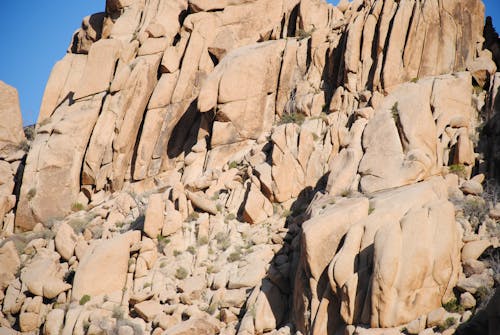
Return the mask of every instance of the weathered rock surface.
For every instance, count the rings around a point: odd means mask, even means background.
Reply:
[[[342,220],[337,219],[333,221],[340,230],[326,231],[318,226],[316,231],[325,239],[335,239],[336,243],[328,243],[317,238],[308,242],[309,226],[318,220],[316,215],[305,223],[302,239],[311,247],[301,249],[301,262],[297,275],[295,297],[297,325],[310,324],[323,328],[326,322],[332,325],[365,323],[375,328],[381,327],[388,328],[404,324],[432,310],[451,298],[452,290],[457,282],[460,271],[459,251],[461,247],[460,234],[454,219],[454,208],[448,201],[444,180],[438,177],[424,182],[390,191],[379,193],[370,199],[370,215],[367,198],[359,198],[358,202],[364,201],[364,207],[350,210],[360,216],[344,215],[339,216],[352,221],[342,228]],[[340,202],[331,207],[349,211],[349,207]],[[305,313],[316,316],[309,320],[304,318]],[[312,248],[317,256],[312,258],[308,248]],[[331,248],[329,255],[321,248]],[[329,212],[328,205],[320,216]],[[324,263],[317,262],[327,255]],[[304,279],[310,277],[309,283],[305,284]],[[415,233],[421,237],[415,241]],[[339,240],[343,238],[343,244],[339,246]],[[322,324],[315,325],[318,318]]]
[[[125,286],[127,275],[129,256],[131,245],[139,241],[139,234],[131,232],[107,241],[98,242],[87,251],[75,275],[72,291],[72,300],[78,301],[85,295],[92,297],[100,295],[111,294],[118,292],[120,293]]]
[[[242,335],[401,334],[403,326],[412,334],[450,334],[476,312],[500,281],[494,262],[499,245],[497,196],[491,179],[498,173],[500,127],[498,121],[500,79],[489,37],[483,38],[484,7],[481,1],[363,0],[341,1],[337,7],[320,0],[107,0],[105,12],[85,17],[63,59],[54,67],[46,87],[33,142],[25,142],[14,90],[0,87],[0,141],[0,333],[5,329],[52,334],[237,334]]]

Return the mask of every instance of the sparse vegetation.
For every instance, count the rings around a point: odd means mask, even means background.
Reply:
[[[448,168],[450,172],[451,173],[455,174],[460,177],[464,178],[466,174],[466,167],[462,164],[452,164],[454,165],[450,165]]]
[[[31,201],[36,195],[36,188],[31,188],[27,193],[27,197],[28,201]]]
[[[159,251],[163,250],[171,241],[169,238],[165,237],[160,234],[157,235],[158,247]]]
[[[120,305],[116,305],[113,307],[112,314],[112,318],[114,318],[118,320],[122,320],[124,317],[124,312]]]
[[[49,117],[44,119],[37,125],[40,127],[42,127],[50,123],[51,122],[51,118]]]
[[[30,145],[28,141],[26,140],[21,141],[17,146],[17,149],[20,150],[25,151],[23,152],[28,152],[30,148]]]
[[[195,255],[196,253],[196,248],[193,246],[189,246],[187,249],[187,250],[190,254]]]
[[[293,215],[293,211],[289,209],[286,209],[285,211],[284,209],[281,215],[282,218],[287,218]]]
[[[229,236],[221,232],[220,232],[216,234],[215,238],[218,244],[219,248],[223,250],[224,251],[228,249],[231,243],[230,240]]]
[[[89,221],[85,220],[82,218],[75,218],[68,221],[68,225],[73,228],[74,232],[77,234],[79,234],[83,232],[89,223]]]
[[[444,304],[443,307],[445,310],[451,313],[462,313],[464,310],[463,306],[461,306],[456,298],[453,298]]]
[[[79,304],[83,306],[84,305],[91,300],[91,297],[89,295],[85,294],[86,295],[83,295],[79,301]]]
[[[209,240],[208,242],[208,237],[206,236],[202,236],[198,238],[198,244],[199,246],[208,244]]]
[[[75,212],[81,211],[85,209],[85,206],[82,204],[78,202],[76,202],[71,205],[71,209],[74,213]]]
[[[308,31],[307,31],[303,29],[298,29],[297,34],[297,36],[299,40],[306,39],[312,36],[312,34],[315,30],[314,28]]]
[[[234,169],[238,167],[238,163],[235,161],[231,161],[228,166],[229,169]]]
[[[340,196],[341,195],[343,197],[351,197],[353,194],[352,190],[349,188],[345,189],[341,192]]]
[[[289,123],[294,123],[300,125],[305,121],[305,116],[302,114],[295,112],[291,113],[287,113],[283,114],[279,123],[281,125]]]
[[[464,217],[468,219],[471,225],[475,232],[479,229],[479,225],[487,218],[489,210],[487,205],[483,199],[479,197],[472,198],[466,198],[462,206],[462,210]]]
[[[445,330],[450,328],[456,324],[457,320],[453,317],[448,317],[444,322],[442,325],[438,326],[438,330],[441,332],[443,332]]]
[[[372,214],[375,209],[375,208],[370,205],[368,211],[368,215]]]
[[[152,283],[151,282],[147,282],[143,284],[143,289],[144,289],[148,288],[152,286]]]
[[[186,279],[188,275],[188,271],[184,267],[180,267],[176,270],[175,277],[180,280]]]
[[[483,87],[479,86],[481,85],[475,84],[473,86],[473,90],[474,94],[478,95],[482,93],[484,91]]]
[[[207,266],[207,273],[210,274],[217,273],[217,270],[215,266],[211,265]]]
[[[395,102],[391,109],[392,119],[393,117],[394,121],[396,124],[397,126],[400,122],[399,111],[398,102]]]
[[[214,302],[213,302],[206,308],[205,312],[212,315],[216,312],[219,306],[219,304]]]
[[[228,256],[227,261],[233,263],[231,262],[236,262],[240,260],[241,260],[241,252],[239,251],[235,251]]]
[[[483,286],[482,286],[477,289],[476,295],[475,293],[477,299],[479,302],[479,308],[481,309],[485,307],[490,299],[494,292],[491,288]]]
[[[190,222],[195,221],[199,219],[199,213],[194,211],[192,213],[191,212],[187,218],[187,221]]]

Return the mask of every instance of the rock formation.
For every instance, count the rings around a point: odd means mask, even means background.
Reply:
[[[54,66],[46,87],[33,141],[26,158],[19,110],[9,88],[1,91],[0,112],[15,120],[16,126],[0,124],[0,164],[0,220],[5,216],[0,243],[0,330],[62,334],[259,334],[450,334],[485,305],[500,281],[498,261],[500,207],[493,177],[498,176],[498,122],[500,77],[493,53],[484,42],[484,6],[481,1],[363,0],[341,1],[337,7],[320,0],[107,0],[105,12],[86,17],[63,58]],[[487,308],[495,319],[495,308]]]

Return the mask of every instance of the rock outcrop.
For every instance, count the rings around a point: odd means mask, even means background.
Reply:
[[[14,215],[13,210],[16,204],[18,190],[15,185],[19,185],[20,172],[22,169],[22,161],[25,156],[29,146],[24,133],[18,95],[17,90],[1,81],[0,82],[0,121],[0,161],[0,227],[3,227],[1,231],[14,232]]]
[[[493,181],[500,157],[497,145],[500,78],[493,54],[483,42],[484,6],[481,1],[364,0],[342,1],[336,7],[320,0],[106,0],[106,11],[85,18],[63,59],[55,65],[47,84],[33,141],[26,157],[18,106],[7,103],[1,113],[12,114],[17,126],[0,126],[0,220],[5,216],[0,242],[0,331],[41,331],[45,334],[282,334],[450,334],[483,307],[500,281],[497,262],[500,210]]]

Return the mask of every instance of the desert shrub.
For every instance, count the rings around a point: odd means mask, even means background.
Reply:
[[[113,307],[112,314],[112,318],[119,320],[125,319],[124,318],[124,312],[120,305],[116,305]]]
[[[240,260],[241,260],[241,252],[239,251],[235,251],[228,256],[227,261],[233,263],[231,262],[236,262]]]
[[[187,218],[188,223],[189,222],[196,221],[199,217],[199,213],[194,211],[195,212],[190,213]]]
[[[351,197],[353,194],[352,190],[349,188],[344,189],[341,193],[341,196],[344,197]]]
[[[76,202],[71,205],[71,209],[74,213],[75,212],[81,211],[85,209],[85,206],[82,204],[78,202]]]
[[[279,123],[280,125],[284,124],[293,123],[300,125],[305,121],[305,117],[303,114],[295,112],[291,113],[287,113],[283,114],[281,118]]]
[[[30,148],[30,145],[28,141],[26,140],[21,141],[17,146],[17,149],[20,150],[25,151],[23,152],[28,152]]]
[[[230,245],[230,239],[228,235],[223,233],[224,232],[220,232],[215,235],[215,238],[220,249],[224,250],[224,251],[228,249]]]
[[[396,124],[399,124],[400,121],[399,112],[398,102],[395,102],[391,109],[391,113],[394,120]]]
[[[316,29],[312,29],[308,31],[307,31],[303,29],[298,29],[297,34],[298,39],[300,40],[309,38],[315,30]]]
[[[182,280],[186,278],[187,278],[188,274],[188,270],[183,267],[179,267],[176,271],[175,276],[177,279]]]
[[[187,250],[190,254],[195,255],[196,253],[196,248],[193,246],[189,246],[187,249]]]
[[[31,188],[27,193],[27,197],[28,201],[32,200],[36,195],[36,188]]]
[[[456,298],[454,298],[443,304],[444,309],[449,312],[452,313],[460,313],[464,311],[464,310],[463,306],[461,306]]]
[[[205,245],[208,244],[209,241],[207,236],[202,236],[198,238],[198,242],[197,242],[199,246]]]
[[[81,305],[85,305],[88,301],[89,302],[91,298],[89,295],[85,294],[86,295],[83,295],[79,301],[80,306]]]
[[[465,178],[466,174],[466,169],[465,165],[461,164],[453,164],[448,167],[450,172],[462,178]]]

